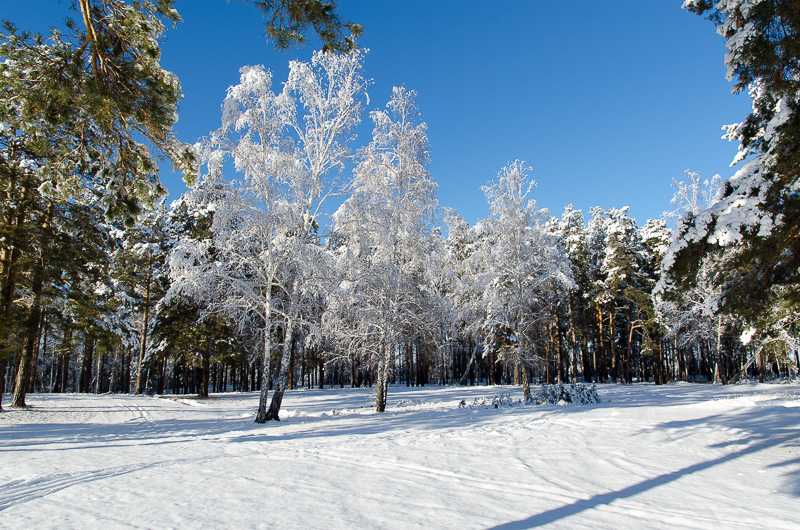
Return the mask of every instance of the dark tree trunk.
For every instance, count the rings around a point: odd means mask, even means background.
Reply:
[[[291,390],[295,390],[296,361],[297,363],[297,345],[296,334],[292,332],[291,337],[291,344],[290,365],[287,384],[288,384],[287,388]]]
[[[210,365],[211,351],[205,351],[202,356],[202,366],[200,379],[200,383],[198,389],[198,398],[208,398],[209,396],[208,392],[210,373]]]
[[[71,356],[72,356],[72,349],[73,331],[70,329],[64,331],[64,342],[63,346],[64,350],[63,355],[63,370],[61,374],[61,386],[60,390],[62,393],[68,391],[68,390]]]
[[[144,390],[145,381],[144,366],[148,336],[149,312],[151,281],[151,272],[148,267],[145,282],[145,294],[143,306],[139,350],[139,356],[137,368],[136,388],[135,391],[136,394],[141,394]]]
[[[765,379],[765,364],[763,358],[762,348],[758,348],[756,355],[756,360],[758,376],[759,383],[764,383]]]
[[[573,382],[578,382],[579,364],[579,343],[577,335],[577,320],[575,316],[575,310],[574,293],[571,293],[569,297],[570,325],[572,353],[572,374]],[[584,380],[586,379],[584,371]]]
[[[28,388],[28,392],[35,392],[35,383],[38,370],[38,362],[41,350],[46,351],[47,339],[46,317],[45,319],[46,311],[42,310],[40,317],[40,321],[37,328],[37,333],[34,352],[31,362],[31,369],[29,373]]]
[[[6,381],[7,359],[6,357],[0,357],[0,411],[3,410],[2,406],[2,402],[3,394],[5,391]]]
[[[605,382],[606,374],[604,373],[605,359],[604,321],[604,316],[602,306],[598,303],[596,310],[597,316],[598,334],[596,348],[593,349],[593,365],[595,373],[595,378],[597,382]]]
[[[63,392],[62,387],[62,375],[64,368],[64,354],[57,354],[56,370],[55,381],[52,390],[53,393],[59,393]]]
[[[84,349],[82,357],[79,393],[90,393],[90,388],[92,376],[92,361],[94,349],[94,338],[90,335],[86,334],[85,338]]]
[[[26,387],[30,377],[31,366],[35,348],[38,343],[40,321],[41,317],[41,296],[43,291],[45,270],[44,265],[47,260],[50,240],[50,229],[55,209],[55,205],[51,202],[48,206],[44,222],[42,226],[43,231],[40,252],[40,259],[36,261],[31,288],[31,292],[33,296],[26,327],[26,336],[25,345],[21,354],[20,359],[15,390],[12,402],[12,407],[25,408]]]

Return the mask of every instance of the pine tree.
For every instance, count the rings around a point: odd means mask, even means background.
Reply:
[[[115,253],[115,279],[126,291],[129,300],[137,313],[139,342],[136,369],[135,393],[140,394],[144,391],[146,372],[145,367],[148,357],[149,335],[152,328],[153,309],[165,294],[168,287],[166,264],[166,259],[171,247],[166,205],[162,200],[156,208],[141,215],[136,225],[128,228],[121,233],[121,246]]]
[[[326,2],[319,0],[249,0],[270,19],[266,26],[266,34],[273,40],[279,49],[286,49],[294,44],[299,45],[306,41],[305,35],[311,27],[323,42],[322,52],[351,52],[355,47],[355,40],[364,32],[362,27],[343,18],[336,12],[337,1]]]
[[[665,259],[666,279],[684,290],[694,284],[700,270],[710,258],[719,273],[714,280],[722,291],[721,304],[725,312],[743,316],[752,322],[768,319],[773,307],[780,305],[796,313],[800,308],[800,143],[800,12],[796,0],[733,0],[719,3],[708,0],[686,0],[683,5],[692,12],[708,16],[726,40],[728,51],[725,57],[729,80],[735,80],[734,91],[741,91],[749,87],[754,109],[742,123],[726,126],[728,138],[740,142],[740,152],[733,163],[742,163],[741,169],[724,184],[720,200],[710,208],[682,220],[676,228],[674,241]]]

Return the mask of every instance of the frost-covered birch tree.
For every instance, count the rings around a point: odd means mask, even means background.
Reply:
[[[261,325],[262,351],[262,370],[261,393],[256,419],[260,423],[267,421],[267,403],[271,362],[274,309],[273,297],[280,259],[275,240],[284,233],[282,214],[285,193],[278,179],[279,169],[287,163],[278,146],[283,125],[280,115],[282,106],[272,91],[271,75],[261,67],[242,68],[240,84],[230,88],[224,103],[222,125],[202,147],[202,155],[208,171],[204,178],[205,187],[190,191],[188,200],[202,203],[206,198],[206,207],[213,211],[209,237],[198,239],[186,239],[176,246],[170,257],[171,296],[184,295],[200,301],[211,311],[225,314],[241,328],[255,318]],[[223,179],[223,164],[226,156],[230,156],[241,176],[235,187]]]
[[[486,348],[497,348],[502,359],[512,362],[521,372],[525,399],[530,399],[530,365],[536,359],[535,348],[530,341],[534,326],[545,317],[554,289],[569,289],[573,284],[569,263],[564,251],[555,237],[545,229],[549,213],[538,208],[530,193],[535,184],[528,176],[530,168],[520,161],[515,161],[500,170],[496,180],[483,187],[490,209],[490,217],[479,224],[478,231],[485,232],[480,257],[484,262],[484,271],[476,277],[486,307],[485,326],[488,333]]]
[[[309,63],[292,61],[288,80],[279,99],[282,104],[281,117],[288,131],[280,141],[281,154],[288,162],[280,177],[287,193],[284,220],[290,228],[281,244],[287,258],[282,269],[284,337],[268,418],[277,420],[284,392],[288,385],[292,336],[312,303],[327,277],[327,256],[321,247],[319,231],[330,198],[340,194],[349,188],[349,178],[343,174],[345,163],[351,157],[350,144],[355,138],[355,130],[361,119],[368,81],[362,75],[363,52],[356,50],[346,55],[315,53]]]
[[[310,291],[312,273],[324,265],[318,232],[321,212],[326,200],[346,186],[337,177],[350,153],[348,144],[359,121],[367,83],[361,75],[361,52],[354,52],[345,56],[315,54],[310,63],[292,62],[288,81],[280,94],[273,93],[271,73],[259,66],[243,68],[239,85],[230,88],[223,107],[223,125],[206,143],[205,154],[211,179],[221,179],[224,156],[230,156],[242,178],[234,182],[213,214],[212,237],[185,251],[191,262],[183,258],[175,262],[175,272],[196,295],[212,278],[216,283],[213,296],[205,295],[215,308],[239,320],[256,316],[263,326],[263,373],[261,396],[256,421],[277,420],[288,377],[291,337],[300,320],[304,298]],[[273,336],[277,323],[283,326],[283,347],[278,358],[272,402],[267,406]],[[196,257],[212,253],[213,261]]]
[[[419,113],[414,102],[415,92],[395,87],[386,110],[374,111],[371,116],[375,125],[372,142],[363,150],[355,174],[353,195],[342,204],[334,216],[336,237],[342,242],[336,251],[336,265],[340,278],[340,296],[331,299],[327,320],[334,323],[334,333],[377,367],[376,411],[384,412],[392,367],[390,361],[392,353],[400,341],[402,332],[417,325],[423,262],[428,249],[432,224],[437,207],[435,196],[437,186],[429,171],[429,149],[426,124],[419,122]]]

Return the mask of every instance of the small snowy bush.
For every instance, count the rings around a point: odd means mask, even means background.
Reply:
[[[427,402],[420,399],[416,400],[410,400],[402,399],[397,402],[397,408],[401,408],[415,406],[419,406],[432,405],[432,402]]]
[[[601,400],[594,384],[590,386],[580,383],[574,384],[568,384],[561,383],[552,385],[542,385],[536,392],[532,393],[530,402],[534,404],[585,404],[600,403]]]
[[[510,393],[503,393],[499,394],[495,394],[491,404],[496,408],[505,407],[512,407],[518,404],[520,404],[521,400],[516,400],[516,401],[512,399]]]
[[[482,408],[496,408],[513,407],[524,404],[538,405],[553,404],[583,404],[600,403],[601,400],[594,384],[590,386],[581,383],[575,384],[566,384],[562,383],[554,385],[543,385],[537,390],[533,392],[530,400],[526,401],[512,398],[510,393],[495,394],[493,398],[482,397],[473,399],[469,404],[465,399],[460,401],[458,408],[467,408],[471,409]]]
[[[503,393],[499,394],[495,394],[493,398],[489,399],[485,397],[475,398],[470,404],[463,400],[459,403],[458,408],[468,408],[472,409],[477,408],[493,408],[512,407],[520,404],[522,400],[514,400],[509,393]]]

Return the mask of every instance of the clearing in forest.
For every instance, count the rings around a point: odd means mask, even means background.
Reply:
[[[556,528],[797,528],[797,510],[800,494],[800,384],[719,386],[680,383],[664,385],[599,386],[602,403],[579,406],[487,406],[497,393],[521,397],[519,387],[391,387],[387,413],[375,414],[371,389],[289,390],[279,423],[253,424],[257,393],[214,395],[205,401],[178,396],[153,397],[125,395],[31,394],[28,409],[0,413],[0,526],[8,528],[307,528],[323,526],[327,528],[523,528],[541,526]]]

